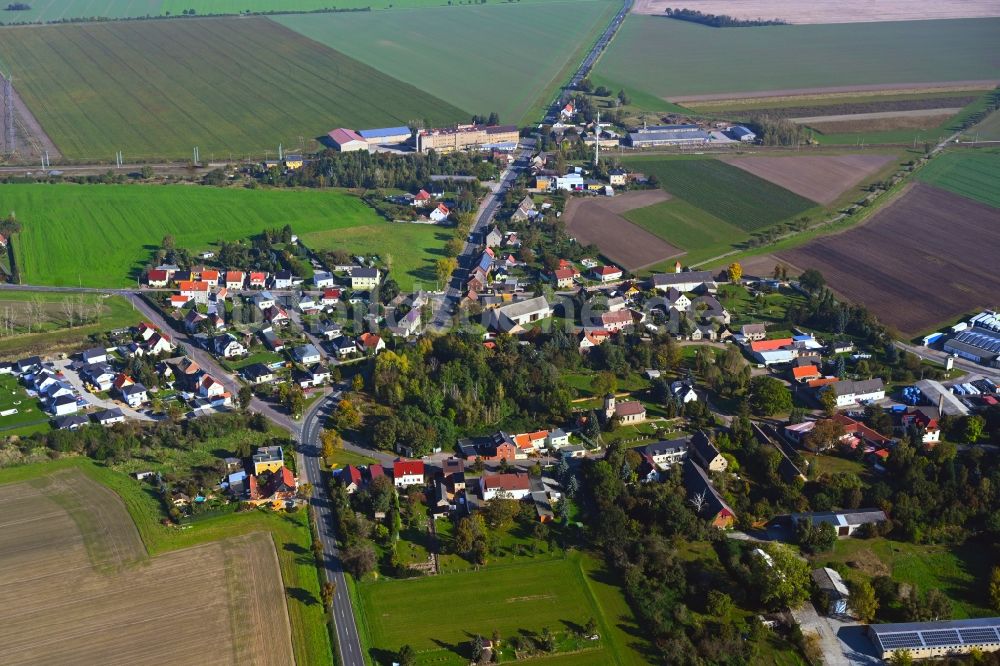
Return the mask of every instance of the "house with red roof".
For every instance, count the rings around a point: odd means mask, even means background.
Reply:
[[[226,391],[224,385],[210,375],[204,374],[198,384],[198,393],[202,396],[208,398],[214,398],[221,397]]]
[[[413,205],[417,207],[422,207],[431,201],[432,197],[426,190],[420,189],[418,193],[413,197]]]
[[[181,281],[178,285],[180,295],[188,297],[189,299],[199,303],[207,303],[210,289],[209,283],[201,280],[197,281]]]
[[[935,444],[940,441],[940,432],[938,412],[936,408],[932,407],[910,407],[906,412],[900,416],[900,428],[905,432],[910,426],[914,426],[922,430],[922,441],[926,444]]]
[[[201,281],[208,283],[211,288],[214,288],[218,286],[220,274],[218,270],[210,269],[205,269],[201,271],[200,277]]]
[[[364,332],[358,339],[359,345],[364,349],[366,353],[376,354],[385,349],[385,341],[379,336],[369,332]]]
[[[252,288],[265,288],[267,281],[269,275],[265,272],[250,272],[249,277],[249,286]]]
[[[750,343],[750,350],[754,352],[773,351],[785,348],[791,346],[793,342],[792,338],[778,338],[780,339],[764,340],[755,340]]]
[[[484,502],[492,499],[502,492],[512,499],[521,500],[531,493],[530,477],[525,473],[504,473],[502,474],[484,474],[480,479],[480,493]]]
[[[588,353],[592,348],[604,343],[611,335],[608,331],[601,329],[595,329],[593,330],[586,330],[581,333],[581,337],[579,341],[578,347],[579,353]]]
[[[238,290],[243,288],[245,281],[246,274],[241,271],[227,271],[225,277],[225,288],[233,290]]]
[[[557,288],[569,288],[573,287],[575,278],[579,277],[579,271],[572,268],[559,268],[553,272],[554,281]]]
[[[182,308],[192,301],[189,297],[178,294],[171,294],[168,300],[169,304],[172,308]]]
[[[606,265],[593,268],[591,272],[595,279],[599,280],[601,282],[610,282],[622,279],[623,271],[619,268],[614,266]]]
[[[404,488],[414,485],[423,485],[424,481],[425,467],[423,461],[398,458],[394,461],[392,472],[394,485],[398,488]]]
[[[339,289],[326,289],[323,293],[319,303],[324,306],[328,306],[336,304],[340,299],[343,292]]]
[[[338,478],[342,486],[344,486],[347,493],[352,494],[363,487],[363,479],[360,469],[353,465],[349,465],[340,472]]]
[[[158,269],[154,269],[147,272],[147,282],[148,286],[158,288],[167,286],[169,280],[169,276],[166,270]]]
[[[439,203],[428,215],[429,219],[434,222],[440,224],[448,220],[450,214],[450,210],[444,203]]]
[[[822,374],[816,365],[807,365],[806,366],[794,367],[791,370],[792,379],[797,382],[804,383],[822,377]]]
[[[297,483],[293,473],[287,467],[283,466],[275,472],[267,472],[249,477],[249,498],[251,502],[258,504],[272,503],[277,509],[280,505],[294,500],[297,490]]]

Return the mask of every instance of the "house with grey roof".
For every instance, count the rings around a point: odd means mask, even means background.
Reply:
[[[553,310],[543,295],[533,298],[514,302],[491,311],[490,327],[502,332],[513,333],[520,332],[524,325],[552,316]]]

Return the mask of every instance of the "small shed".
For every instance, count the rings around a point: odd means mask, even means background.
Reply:
[[[832,569],[825,567],[813,570],[812,575],[813,580],[825,600],[827,614],[833,616],[846,614],[848,610],[849,591],[839,573]]]

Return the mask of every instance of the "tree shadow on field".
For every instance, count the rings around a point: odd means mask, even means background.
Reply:
[[[462,658],[469,659],[471,658],[471,649],[465,650],[463,645],[452,644],[433,638],[431,640],[439,647],[454,653]]]
[[[289,542],[284,544],[283,549],[290,552],[297,554],[304,554],[308,552],[306,548],[298,544],[293,543]]]
[[[581,625],[569,620],[561,619],[560,618],[560,622],[573,634],[578,635],[584,635],[584,627]]]
[[[313,594],[307,590],[297,587],[286,587],[286,594],[295,600],[308,606],[312,606],[318,604],[319,602]]]
[[[371,648],[369,651],[369,655],[374,663],[380,666],[389,666],[397,661],[397,653],[393,651],[380,648]]]

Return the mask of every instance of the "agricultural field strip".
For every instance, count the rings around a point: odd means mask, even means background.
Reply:
[[[33,654],[46,661],[61,661],[60,652],[73,651],[73,659],[157,664],[156,659],[183,658],[183,650],[196,649],[209,660],[283,665],[291,661],[288,622],[280,622],[281,610],[273,610],[266,600],[281,598],[281,577],[261,575],[262,564],[276,573],[277,555],[269,535],[259,533],[160,555],[143,568],[129,568],[111,576],[94,574],[95,563],[83,555],[88,537],[105,538],[110,532],[99,522],[74,528],[66,506],[40,487],[59,493],[68,487],[77,491],[69,497],[77,503],[70,508],[125,516],[123,528],[138,535],[120,500],[109,490],[83,477],[80,472],[65,472],[31,482],[0,487],[0,502],[6,509],[52,507],[41,530],[32,521],[6,520],[0,523],[0,557],[7,565],[0,567],[0,587],[24,601],[16,607],[17,615],[1,624],[0,639],[4,639],[6,654],[23,654],[30,662]],[[217,593],[219,567],[231,572],[235,568],[241,577],[250,576],[258,590],[245,586],[236,597]],[[235,636],[234,653],[205,654],[205,638],[213,636],[212,645],[224,643],[223,635]],[[175,641],[158,641],[153,637],[168,625]],[[41,576],[24,576],[19,567],[43,567]],[[219,566],[192,567],[194,557],[204,565],[207,559]],[[55,577],[51,584],[40,592],[37,585]],[[39,630],[55,629],[54,622],[61,627],[38,638]],[[31,585],[31,594],[18,593],[18,588]],[[164,591],[184,589],[184,594],[171,596]],[[62,594],[66,586],[76,590],[74,595]],[[7,548],[12,543],[32,546],[28,548]],[[228,609],[232,603],[238,606],[235,616]],[[110,492],[111,499],[99,497]],[[253,636],[247,644],[243,636]]]
[[[1000,16],[1000,8],[990,0],[917,0],[871,3],[865,0],[812,0],[808,3],[791,3],[785,0],[685,0],[682,7],[711,14],[722,14],[744,19],[781,19],[793,24],[823,24],[989,17]],[[639,14],[662,15],[667,7],[677,6],[670,0],[638,0],[632,11]]]
[[[1000,42],[995,39],[1000,22],[997,18],[831,25],[773,26],[742,30],[713,28],[659,17],[630,15],[612,44],[597,65],[593,81],[616,89],[621,86],[675,102],[760,95],[773,96],[795,92],[838,91],[868,87],[876,91],[890,86],[933,87],[929,82],[997,80],[995,63],[1000,56]],[[671,67],[660,66],[669,60]]]
[[[918,117],[949,117],[958,113],[962,107],[955,108],[936,108],[899,111],[870,112],[866,113],[853,113],[830,115],[803,117],[793,117],[789,119],[793,122],[799,124],[826,123],[830,122],[887,119]]]
[[[896,159],[895,155],[866,154],[862,155],[761,157],[746,157],[724,158],[724,162],[775,184],[810,200],[828,205]]]
[[[31,66],[21,91],[65,152],[92,150],[95,140],[114,141],[129,153],[148,153],[164,142],[176,153],[200,142],[206,150],[247,148],[250,138],[273,134],[276,140],[292,131],[314,137],[338,122],[337,108],[347,116],[339,121],[368,119],[405,123],[416,104],[432,103],[425,110],[430,117],[459,119],[465,114],[413,88],[411,97],[425,100],[411,103],[393,116],[383,102],[405,94],[409,87],[321,45],[264,18],[75,25],[11,30],[19,38],[18,47],[4,53],[17,73]],[[67,110],[49,108],[47,89],[60,89],[60,100],[79,99]],[[36,57],[35,49],[51,50],[60,58]],[[100,103],[92,98],[96,94],[119,103]],[[165,119],[151,124],[136,123],[134,115],[147,123],[156,118]],[[309,118],[324,124],[305,128]],[[204,62],[217,63],[219,67],[204,67]],[[381,103],[372,98],[384,91]],[[244,73],[253,74],[247,83]]]
[[[993,248],[1000,247],[1000,209],[918,182],[908,187],[903,195],[861,225],[831,236],[819,237],[800,247],[776,253],[781,260],[801,270],[814,267],[822,273],[833,290],[851,301],[865,304],[884,322],[908,334],[914,334],[942,321],[953,319],[975,308],[993,305],[989,301],[1000,289],[1000,279],[992,269]]]
[[[1000,209],[1000,151],[991,149],[987,151],[965,152],[947,152],[938,156],[917,173],[917,179]]]
[[[786,96],[768,97],[757,96],[746,98],[719,99],[688,104],[687,108],[695,111],[710,113],[718,111],[724,112],[757,111],[773,114],[784,113],[788,109],[843,108],[846,113],[861,107],[874,107],[869,110],[892,110],[882,108],[898,104],[895,108],[917,105],[922,107],[939,106],[956,106],[961,102],[948,100],[972,100],[993,89],[993,85],[982,85],[978,87],[955,86],[951,84],[943,87],[916,89],[882,89],[878,90],[815,94],[795,94]]]

